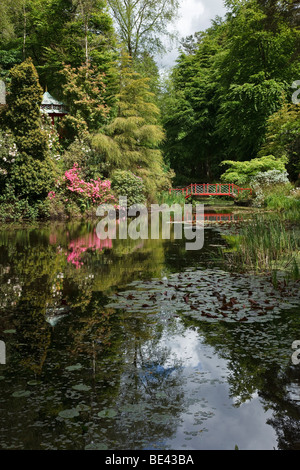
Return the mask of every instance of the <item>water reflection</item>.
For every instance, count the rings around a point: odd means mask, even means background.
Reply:
[[[95,224],[72,224],[44,225],[33,229],[7,230],[0,233],[1,335],[7,346],[7,364],[0,366],[0,410],[2,418],[0,445],[1,449],[82,449],[86,448],[131,449],[234,449],[235,445],[242,449],[298,448],[300,439],[299,416],[299,367],[291,364],[291,344],[299,335],[299,309],[284,313],[282,317],[266,324],[247,324],[203,323],[162,308],[159,314],[105,308],[110,295],[124,289],[133,280],[159,278],[192,266],[211,266],[214,246],[223,243],[220,232],[212,227],[206,229],[204,249],[199,252],[186,252],[184,240],[99,240],[95,232]]]

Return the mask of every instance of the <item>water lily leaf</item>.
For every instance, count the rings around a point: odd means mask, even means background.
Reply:
[[[27,384],[33,386],[39,385],[41,382],[36,380],[30,380],[32,381],[28,381]]]
[[[26,397],[30,396],[31,392],[28,390],[19,390],[21,391],[17,391],[13,392],[12,396],[15,397],[19,398],[22,397]]]
[[[77,363],[77,364],[69,366],[66,367],[66,370],[71,371],[78,370],[82,368],[82,365],[79,363]]]
[[[120,292],[116,303],[110,303],[109,307],[122,308],[133,313],[149,314],[150,312],[173,316],[179,313],[185,314],[201,321],[230,322],[235,321],[255,321],[259,322],[271,320],[279,316],[282,308],[291,308],[296,304],[298,297],[297,289],[287,297],[283,298],[281,293],[272,288],[267,278],[262,277],[258,278],[250,274],[240,274],[227,272],[215,267],[214,269],[199,269],[187,270],[181,274],[173,274],[169,277],[166,291],[166,284],[159,280],[154,279],[146,284],[142,282],[135,282],[136,291],[132,290]],[[255,299],[250,298],[255,291]],[[264,315],[260,314],[263,310]],[[147,302],[151,301],[151,305]]]
[[[90,406],[89,406],[85,404],[80,404],[76,406],[76,409],[79,411],[86,411],[90,410]]]
[[[91,387],[81,383],[79,384],[77,384],[72,387],[74,390],[81,391],[88,391],[92,388]]]
[[[111,408],[107,408],[109,409],[105,409],[98,413],[98,417],[107,418],[112,418],[116,416],[117,414],[116,410],[115,410]]]
[[[93,442],[85,446],[85,450],[107,450],[108,448],[108,446],[106,444],[102,443],[95,443]]]
[[[16,333],[16,330],[14,329],[6,329],[8,330],[4,330],[4,333],[8,334],[12,334]]]
[[[58,415],[63,418],[67,419],[71,419],[75,417],[79,416],[79,412],[78,409],[74,408],[72,409],[66,409],[59,412]]]

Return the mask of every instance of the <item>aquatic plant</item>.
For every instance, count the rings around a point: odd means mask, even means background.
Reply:
[[[226,239],[228,245],[234,249],[228,250],[220,249],[221,256],[226,263],[233,269],[240,271],[248,271],[258,273],[271,273],[274,277],[274,271],[279,270],[285,272],[287,278],[291,275],[295,278],[295,267],[298,263],[300,241],[295,231],[287,229],[282,220],[269,217],[256,216],[240,228],[238,236]]]
[[[157,196],[157,200],[159,204],[166,204],[170,205],[175,204],[185,204],[187,201],[184,195],[180,192],[177,193],[173,191],[170,194],[169,191],[161,191]]]
[[[278,280],[279,289],[275,289],[268,277],[246,273],[242,274],[229,272],[219,268],[212,269],[188,269],[181,273],[170,274],[166,279],[153,279],[149,281],[135,281],[128,285],[128,289],[112,295],[106,308],[122,309],[132,313],[141,312],[146,315],[155,315],[159,312],[163,313],[165,320],[179,314],[207,322],[264,322],[272,320],[280,316],[283,309],[289,309],[299,304],[298,297],[298,283],[292,283],[288,286],[282,284],[282,280]]]

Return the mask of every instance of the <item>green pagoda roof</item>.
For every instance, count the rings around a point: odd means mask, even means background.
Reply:
[[[42,111],[43,111],[49,114],[66,114],[67,112],[66,108],[63,102],[56,100],[49,92],[45,92],[43,96],[43,101],[42,99],[41,107]]]

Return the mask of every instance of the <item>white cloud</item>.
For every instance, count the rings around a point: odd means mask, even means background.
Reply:
[[[172,30],[177,30],[179,39],[180,39],[193,34],[197,32],[206,30],[211,25],[211,21],[217,16],[223,17],[226,11],[224,4],[224,0],[181,0],[178,19],[172,28]],[[159,66],[167,68],[174,65],[178,52],[178,44],[175,44],[170,52],[166,53],[163,58],[158,58]]]

